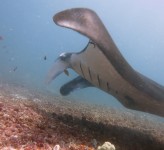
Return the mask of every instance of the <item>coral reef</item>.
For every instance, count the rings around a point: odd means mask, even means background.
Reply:
[[[150,149],[159,150],[164,148],[164,122],[155,122],[152,118],[142,114],[140,115],[130,111],[124,111],[86,104],[71,100],[64,100],[60,97],[52,95],[49,92],[47,95],[33,90],[27,89],[24,87],[2,84],[4,85],[0,85],[0,149],[3,150],[65,150],[95,150],[98,146],[103,144],[106,140],[112,142],[117,150],[139,150],[137,149],[145,150]]]
[[[15,102],[17,103],[11,102],[1,101],[0,104],[0,135],[1,133],[0,140],[0,149],[14,149],[29,150],[33,149],[58,150],[59,148],[60,147],[55,144],[59,144],[62,150],[69,148],[73,150],[75,149],[79,149],[79,147],[87,148],[91,150],[92,148],[88,138],[84,138],[87,137],[86,133],[77,133],[76,134],[77,130],[75,130],[69,126],[67,126],[58,120],[49,117],[49,118],[41,113],[38,113],[34,108],[23,103],[21,103]],[[88,146],[86,145],[90,145],[90,147]],[[82,140],[79,139],[84,139]]]

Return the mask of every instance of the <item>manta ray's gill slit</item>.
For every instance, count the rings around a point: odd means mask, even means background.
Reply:
[[[85,78],[84,72],[83,71],[81,61],[80,64],[80,69],[83,76]]]
[[[127,95],[124,96],[124,97],[126,101],[126,104],[131,107],[132,105],[134,107],[135,106],[135,102],[133,98]]]
[[[106,83],[107,89],[107,91],[110,91],[111,89],[108,82]]]
[[[99,88],[100,86],[100,78],[98,74],[97,77]]]
[[[92,82],[92,78],[90,68],[88,67],[89,76]]]

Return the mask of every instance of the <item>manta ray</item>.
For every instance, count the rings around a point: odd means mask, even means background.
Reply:
[[[135,70],[125,59],[120,52],[101,20],[98,16],[94,11],[87,8],[74,8],[62,11],[54,15],[53,20],[57,25],[68,28],[72,29],[89,38],[89,41],[86,47],[81,51],[77,53],[76,52],[70,53],[63,53],[59,56],[50,70],[47,76],[47,82],[49,83],[64,71],[68,76],[69,74],[66,68],[71,68],[80,75],[69,82],[65,84],[61,87],[60,91],[62,95],[67,95],[71,92],[77,89],[89,87],[96,87],[114,96],[118,100],[127,108],[140,111],[146,112],[160,116],[164,116],[164,87]]]

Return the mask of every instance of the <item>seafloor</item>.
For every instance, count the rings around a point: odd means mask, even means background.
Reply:
[[[97,149],[97,146],[101,145],[106,141],[108,141],[115,145],[116,150],[164,150],[164,122],[160,121],[142,113],[138,114],[135,112],[128,110],[120,110],[108,107],[93,105],[66,99],[52,95],[48,93],[43,93],[20,86],[6,84],[1,82],[0,87],[0,150],[12,150],[16,149],[25,150],[54,150],[59,149],[54,145],[60,145],[60,150],[92,150]]]

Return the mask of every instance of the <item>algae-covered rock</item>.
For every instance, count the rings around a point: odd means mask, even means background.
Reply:
[[[102,146],[98,146],[97,150],[115,150],[115,146],[109,142],[105,142]]]

